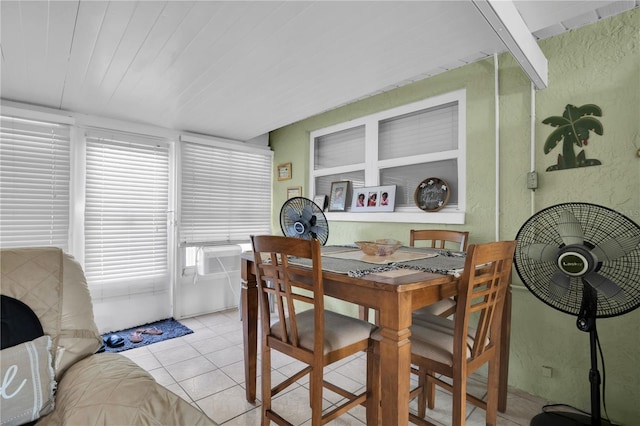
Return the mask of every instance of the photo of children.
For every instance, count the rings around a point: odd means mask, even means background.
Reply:
[[[388,192],[382,192],[381,197],[380,205],[383,206],[387,206],[389,202]]]
[[[365,187],[356,188],[352,192],[352,197],[351,212],[363,213],[386,212],[393,212],[395,207],[396,185],[385,185],[387,186]]]

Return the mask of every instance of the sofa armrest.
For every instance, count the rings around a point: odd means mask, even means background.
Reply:
[[[58,425],[123,425],[127,424],[212,426],[216,424],[198,409],[157,383],[151,375],[132,361],[121,354],[103,353],[90,356],[76,363],[68,369],[58,384],[55,411],[39,420],[37,426]]]

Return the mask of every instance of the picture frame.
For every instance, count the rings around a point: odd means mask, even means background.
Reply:
[[[313,202],[317,205],[324,211],[327,209],[328,205],[328,196],[326,195],[317,195],[313,198]]]
[[[283,163],[278,165],[277,168],[277,180],[279,181],[292,179],[292,164],[293,163],[289,162],[287,163]]]
[[[301,197],[302,195],[302,188],[301,186],[298,186],[294,187],[288,187],[287,190],[287,199],[290,199],[296,197]]]
[[[349,181],[336,181],[331,183],[331,187],[329,203],[329,211],[345,211],[347,206],[346,203],[348,195],[348,189]]]
[[[351,212],[394,212],[396,191],[396,185],[388,185],[386,186],[366,187],[354,189],[353,194]]]

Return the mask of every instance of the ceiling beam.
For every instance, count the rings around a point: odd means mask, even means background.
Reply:
[[[548,85],[548,62],[533,36],[512,1],[498,0],[472,0],[477,9],[483,16],[530,79],[535,85],[537,89],[545,89]]]

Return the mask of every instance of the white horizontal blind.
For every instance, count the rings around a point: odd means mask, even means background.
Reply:
[[[127,134],[98,131],[90,131],[86,139],[85,271],[94,299],[162,291],[169,289],[168,246],[168,228],[167,223],[169,183],[169,147],[165,141]]]
[[[224,148],[183,141],[181,153],[181,198],[180,243],[219,242],[237,243],[249,241],[249,236],[253,234],[271,234],[271,182],[272,158],[270,153],[236,151]]]
[[[445,180],[449,185],[452,194],[448,205],[456,205],[458,201],[458,102],[453,102],[390,118],[379,122],[378,160],[403,159],[404,166],[380,168],[380,185],[397,185],[395,207],[409,207],[415,205],[415,190],[421,181],[429,177],[438,177]],[[425,157],[419,155],[440,154],[437,160],[424,161]],[[442,156],[450,157],[444,161]],[[417,163],[416,158],[423,159]]]
[[[458,125],[458,106],[457,102],[407,114],[381,121],[379,125],[379,160],[384,160],[453,150],[457,149],[458,137],[457,133]]]
[[[24,246],[55,246],[67,251],[69,235],[70,134],[70,125],[1,116],[0,145],[0,246],[4,248]]]
[[[317,137],[314,146],[314,166],[315,170],[358,163],[362,163],[365,153],[365,125],[352,128]]]

